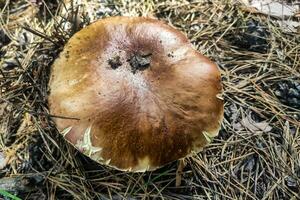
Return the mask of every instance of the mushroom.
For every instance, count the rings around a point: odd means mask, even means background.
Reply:
[[[184,34],[172,27],[156,19],[141,17],[112,17],[96,21],[75,34],[67,43],[63,51],[53,64],[49,83],[50,93],[48,98],[50,113],[55,116],[54,120],[58,129],[64,137],[68,141],[87,156],[100,163],[124,171],[139,172],[156,169],[168,163],[198,152],[218,134],[223,116],[223,101],[221,97],[222,89],[220,73],[217,66],[211,61],[195,50]]]

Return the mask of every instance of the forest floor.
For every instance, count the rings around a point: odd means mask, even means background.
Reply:
[[[300,199],[300,27],[292,27],[299,22],[299,13],[289,16],[270,15],[237,1],[215,0],[189,1],[183,0],[143,1],[115,0],[82,0],[80,4],[66,4],[62,1],[25,0],[11,1],[0,0],[0,164],[0,198],[11,199],[163,199]],[[83,155],[66,142],[57,131],[48,111],[47,98],[49,74],[51,65],[70,37],[81,28],[98,19],[115,15],[138,16],[148,16],[160,19],[182,31],[199,51],[217,63],[221,70],[224,89],[225,116],[219,136],[199,154],[185,159],[187,165],[183,171],[181,187],[175,187],[176,161],[156,171],[143,173],[124,173],[98,164]]]

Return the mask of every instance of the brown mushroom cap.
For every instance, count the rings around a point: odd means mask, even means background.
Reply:
[[[97,21],[78,32],[71,38],[58,58],[53,65],[51,74],[49,104],[51,114],[68,118],[54,118],[57,127],[68,141],[75,145],[78,149],[100,163],[108,165],[121,170],[138,171],[153,170],[170,162],[186,156],[193,152],[198,152],[218,133],[223,115],[223,100],[219,96],[222,92],[220,73],[216,65],[193,48],[184,34],[163,22],[154,19],[139,17],[112,17]]]

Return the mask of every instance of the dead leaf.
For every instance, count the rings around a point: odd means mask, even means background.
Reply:
[[[256,122],[252,119],[250,114],[248,115],[242,119],[241,124],[246,128],[254,132],[259,131],[267,132],[271,131],[272,127],[270,126],[268,122],[264,121],[260,122]]]

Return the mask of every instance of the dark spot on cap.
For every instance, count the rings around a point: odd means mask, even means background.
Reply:
[[[120,59],[120,56],[117,55],[113,57],[108,60],[108,63],[112,69],[117,69],[120,65],[121,67],[122,63]]]
[[[173,58],[174,57],[173,52],[167,54],[168,57],[172,57]]]
[[[130,64],[132,73],[134,73],[134,75],[137,71],[138,70],[142,71],[146,69],[150,66],[151,58],[152,53],[144,55],[137,53],[138,54],[134,54],[128,61]]]

